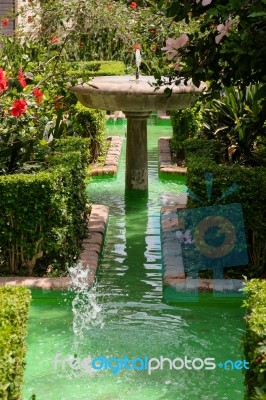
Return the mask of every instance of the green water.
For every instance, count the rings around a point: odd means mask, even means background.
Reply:
[[[126,193],[124,188],[125,154],[124,148],[117,178],[105,179],[95,179],[88,187],[90,201],[110,206],[110,215],[103,253],[97,278],[97,302],[102,308],[100,315],[104,327],[92,326],[78,342],[73,339],[71,302],[74,294],[34,290],[29,323],[27,365],[25,377],[24,400],[29,400],[32,393],[36,394],[38,400],[177,400],[243,400],[243,375],[241,370],[226,370],[219,368],[212,370],[169,369],[167,362],[164,369],[155,370],[149,375],[147,371],[123,370],[114,375],[111,370],[74,371],[70,369],[54,368],[54,356],[60,352],[62,358],[75,354],[80,358],[113,357],[119,358],[126,356],[130,359],[138,357],[191,358],[215,358],[216,365],[228,359],[236,360],[242,357],[240,342],[243,331],[243,311],[240,299],[215,299],[210,295],[200,296],[199,303],[185,303],[167,306],[162,300],[160,225],[160,208],[165,204],[183,203],[186,189],[183,181],[167,177],[158,177],[157,142],[159,137],[172,135],[170,128],[162,126],[149,126],[148,134],[149,152],[149,193],[136,195],[132,192]],[[109,133],[124,135],[125,126],[109,127]]]

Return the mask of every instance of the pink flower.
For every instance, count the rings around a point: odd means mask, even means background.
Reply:
[[[136,7],[137,9],[137,3],[135,2],[131,2],[131,5],[130,3],[131,8],[135,9]]]
[[[182,243],[186,244],[190,244],[194,243],[193,238],[192,240],[191,231],[189,230],[187,230],[183,233],[182,231],[178,231],[176,232],[176,236],[177,240],[181,242]]]
[[[166,51],[168,61],[169,60],[171,60],[178,55],[178,49],[183,47],[188,43],[189,39],[187,35],[186,34],[182,34],[180,37],[175,40],[176,39],[168,38],[166,41],[166,46],[162,48],[161,49],[161,50]]]
[[[205,6],[209,5],[210,3],[211,5],[212,0],[202,0],[202,5]],[[198,5],[201,0],[196,0],[196,2]]]
[[[233,20],[228,20],[225,22],[225,26],[224,24],[219,24],[217,27],[217,31],[220,32],[215,38],[216,45],[217,44],[219,44],[222,39],[228,32],[233,22],[231,21]]]
[[[26,101],[23,99],[18,99],[14,101],[11,109],[10,112],[11,115],[16,117],[20,117],[22,113],[26,113]]]

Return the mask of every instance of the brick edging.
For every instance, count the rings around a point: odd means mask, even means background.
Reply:
[[[158,141],[159,164],[159,172],[172,173],[187,174],[187,169],[186,167],[182,167],[176,166],[172,164],[171,154],[170,147],[170,139],[172,138],[166,137],[160,137]]]
[[[123,138],[119,136],[109,136],[111,137],[107,137],[107,141],[110,141],[110,146],[107,153],[105,161],[103,166],[95,165],[91,166],[90,170],[89,171],[89,175],[93,176],[106,174],[110,175],[114,175],[117,174],[118,167],[122,146]]]
[[[103,246],[105,233],[108,221],[109,211],[109,207],[102,205],[92,205],[92,208],[90,216],[88,220],[88,236],[84,239],[83,244],[84,249],[80,257],[80,261],[84,267],[89,267],[88,286],[92,285],[96,274],[100,255]],[[0,286],[4,286],[8,285],[13,286],[17,286],[24,285],[30,288],[40,288],[46,290],[55,290],[68,289],[70,281],[70,277],[64,277],[52,278],[44,277],[40,278],[36,277],[0,277]]]
[[[180,222],[178,219],[177,210],[186,208],[185,204],[177,206],[164,206],[161,210],[161,234],[163,281],[164,290],[167,288],[172,290],[173,299],[178,293],[180,299],[180,293],[193,292],[191,293],[204,292],[213,292],[213,291],[224,294],[229,293],[236,293],[243,288],[243,281],[239,279],[195,279],[186,277],[183,262],[181,244],[177,239],[175,234],[176,230],[181,229]]]

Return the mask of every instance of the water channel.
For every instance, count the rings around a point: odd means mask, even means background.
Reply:
[[[163,369],[156,369],[149,374],[147,370],[123,369],[116,373],[110,369],[98,370],[91,368],[76,371],[67,366],[63,369],[61,363],[55,366],[54,357],[59,353],[61,359],[70,355],[91,360],[95,357],[116,358],[163,358],[175,359],[214,358],[217,365],[229,359],[233,360],[242,359],[241,340],[243,332],[243,311],[240,299],[228,298],[214,299],[211,294],[201,295],[197,303],[166,304],[162,298],[162,272],[160,222],[160,210],[163,205],[183,203],[186,195],[185,180],[179,177],[158,176],[158,137],[171,135],[171,126],[148,125],[149,193],[125,192],[124,178],[125,170],[125,144],[124,142],[117,178],[94,178],[88,186],[88,193],[91,203],[108,205],[111,211],[95,287],[87,296],[88,307],[83,307],[85,322],[80,335],[73,335],[73,293],[33,290],[33,299],[30,313],[28,343],[27,364],[25,376],[24,400],[29,400],[34,393],[37,400],[222,400],[243,400],[243,375],[241,370],[217,368],[212,370],[200,369],[171,369],[166,361]],[[108,134],[125,136],[126,127],[122,124],[108,125]]]

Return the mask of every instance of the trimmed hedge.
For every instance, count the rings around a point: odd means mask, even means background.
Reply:
[[[25,359],[26,349],[25,340],[27,333],[27,322],[28,318],[30,301],[31,297],[30,292],[26,287],[6,287],[0,287],[0,350],[0,398],[3,400],[22,400],[22,395],[23,375],[25,364]]]
[[[246,283],[245,290],[247,294],[247,298],[244,303],[247,311],[246,320],[246,331],[243,340],[244,354],[245,358],[249,363],[249,369],[245,371],[245,379],[246,389],[245,400],[266,400],[266,281],[264,280],[254,279]]]
[[[172,151],[177,152],[182,151],[184,147],[184,142],[186,139],[199,136],[202,124],[201,102],[196,102],[193,106],[183,110],[175,110],[170,112],[170,116],[173,130],[173,134],[171,138],[170,145]]]
[[[86,208],[87,198],[85,189],[85,179],[88,156],[89,139],[71,137],[55,141],[53,154],[50,158],[51,167],[44,171],[35,174],[19,174],[0,176],[0,205],[1,209],[0,230],[0,246],[2,262],[8,267],[9,273],[32,274],[37,263],[39,274],[44,272],[49,264],[55,265],[59,269],[64,270],[67,263],[73,263],[80,253],[83,239],[86,231]]]
[[[120,61],[91,61],[85,62],[79,61],[81,62],[71,62],[65,64],[68,70],[67,73],[71,78],[77,78],[75,79],[81,78],[85,81],[92,77],[100,76],[125,75],[125,64]]]
[[[90,139],[90,157],[89,162],[91,163],[96,162],[99,156],[103,155],[106,149],[105,128],[106,118],[105,120],[106,112],[107,111],[91,109],[84,106],[78,102],[75,107],[74,113],[72,119],[72,127],[74,135],[78,135],[82,137]]]
[[[266,215],[265,211],[266,197],[266,169],[262,167],[247,168],[240,165],[225,166],[218,163],[221,161],[219,157],[219,142],[215,141],[208,141],[196,139],[185,140],[186,161],[188,166],[187,181],[188,188],[199,196],[203,200],[200,205],[195,201],[189,197],[188,207],[203,207],[209,205],[207,200],[205,180],[205,172],[213,173],[214,177],[214,181],[212,191],[212,202],[219,198],[235,182],[238,186],[238,190],[234,193],[220,201],[219,204],[238,203],[242,204],[250,263],[249,268],[250,277],[262,277],[266,276],[266,249],[265,245],[266,239]]]
[[[185,154],[186,160],[188,160],[189,162],[190,157],[203,158],[207,158],[212,161],[215,162],[220,162],[221,160],[221,156],[220,152],[221,146],[219,142],[215,140],[197,139],[187,139],[184,143]]]

